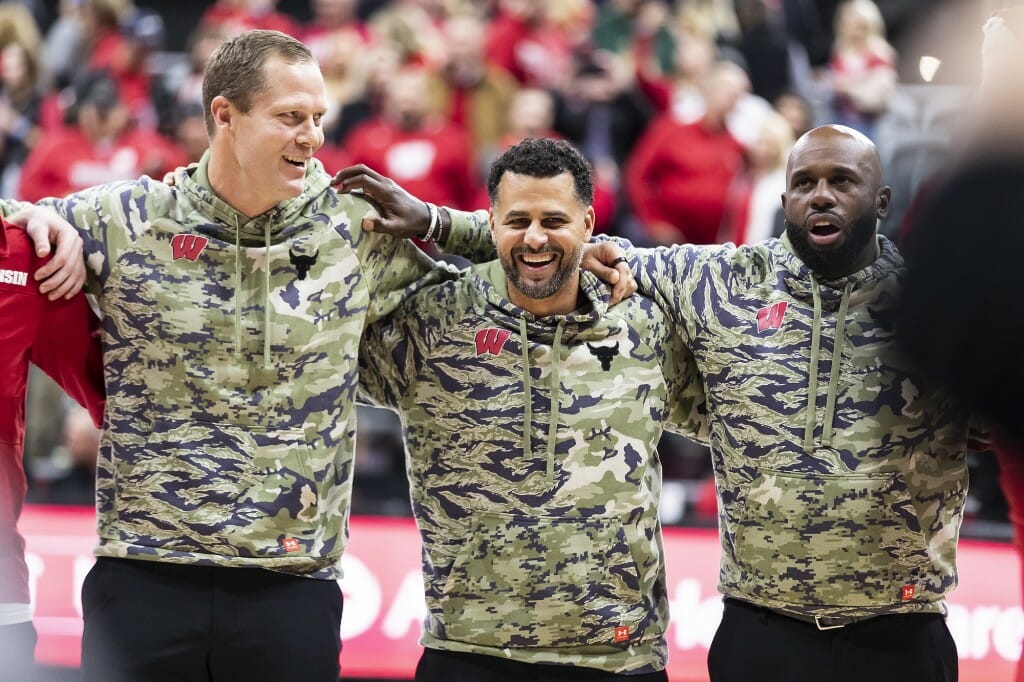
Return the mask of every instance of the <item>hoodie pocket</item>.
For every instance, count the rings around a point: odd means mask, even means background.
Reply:
[[[469,535],[450,572],[442,594],[444,638],[484,646],[507,648],[556,647],[598,645],[626,646],[660,635],[647,626],[651,616],[643,599],[638,568],[632,556],[626,534],[618,520],[533,517],[504,514],[479,514],[474,518]]]
[[[309,469],[310,453],[302,429],[267,430],[255,427],[203,422],[154,419],[151,440],[145,447],[133,449],[134,460],[117,462],[119,522],[122,529],[135,533],[134,543],[181,551],[248,557],[306,556],[311,553],[319,510],[318,486]]]
[[[921,584],[931,563],[907,484],[898,473],[826,475],[802,474],[765,470],[749,486],[735,531],[734,548],[744,578],[742,587],[752,596],[801,605],[865,607],[900,603],[907,594],[903,587]]]

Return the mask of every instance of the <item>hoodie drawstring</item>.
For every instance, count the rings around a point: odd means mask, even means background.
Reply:
[[[271,225],[270,221],[266,221],[265,226],[264,283],[264,299],[263,303],[264,319],[263,337],[264,337],[263,367],[268,369],[271,365],[271,323],[270,294],[271,278],[270,267]],[[242,327],[241,314],[241,305],[242,276],[240,227],[236,216],[235,221],[235,285],[234,290],[235,344],[236,354],[243,354],[241,331]]]
[[[846,316],[850,294],[852,290],[852,282],[848,282],[844,290],[838,314],[831,373],[828,389],[825,418],[823,426],[823,444],[831,446],[833,434],[832,428],[843,348],[845,341],[845,328]]]
[[[813,438],[816,414],[817,376],[819,357],[821,325],[821,296],[819,286],[815,278],[811,276],[813,303],[812,338],[810,357],[807,413],[805,423],[804,448],[808,453],[814,449]]]
[[[556,328],[552,349],[552,363],[549,380],[551,406],[546,447],[547,475],[550,480],[554,479],[555,452],[557,443],[557,431],[560,418],[560,365],[561,343],[565,324],[564,320],[560,320]],[[529,344],[527,332],[527,322],[525,317],[519,317],[522,357],[524,394],[523,455],[527,459],[532,451],[531,437],[532,433],[532,384],[529,359]]]
[[[830,447],[833,437],[833,425],[843,347],[845,343],[845,330],[846,316],[853,283],[849,281],[844,289],[837,315],[836,333],[833,345],[832,363],[828,387],[822,433],[822,444]],[[812,337],[809,370],[807,413],[805,423],[804,445],[805,451],[810,452],[815,448],[813,439],[816,417],[817,386],[822,317],[821,294],[817,280],[811,277],[814,312],[812,323]]]
[[[553,481],[554,477],[554,463],[558,424],[560,417],[560,361],[561,341],[564,329],[564,320],[560,320],[557,326],[554,341],[552,347],[552,365],[550,373],[550,398],[551,406],[547,442],[547,474],[549,479]]]
[[[529,347],[527,333],[527,325],[525,317],[519,317],[523,372],[524,396],[523,445],[524,460],[528,458],[531,451],[532,409],[532,389],[529,365]]]
[[[241,309],[240,292],[242,284],[241,277],[241,255],[240,228],[237,216],[235,218],[235,278],[234,297],[235,319],[235,347],[237,355],[242,355],[241,330]]]
[[[264,354],[263,365],[265,369],[271,366],[270,358],[271,354],[271,307],[270,303],[271,267],[270,254],[271,224],[268,219],[265,223],[265,247],[264,270],[265,274],[264,289],[264,303],[263,307],[264,311]]]

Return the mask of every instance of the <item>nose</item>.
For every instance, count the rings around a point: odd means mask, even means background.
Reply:
[[[296,138],[296,143],[302,146],[306,146],[311,147],[314,152],[322,146],[324,141],[324,136],[322,128],[315,123],[314,119],[310,117],[300,126]]]
[[[810,202],[813,209],[822,210],[835,206],[836,200],[834,193],[827,179],[822,177],[817,183],[810,197]]]
[[[548,241],[547,233],[543,228],[538,221],[532,221],[524,235],[524,241],[525,245],[532,249],[536,250],[542,248]]]

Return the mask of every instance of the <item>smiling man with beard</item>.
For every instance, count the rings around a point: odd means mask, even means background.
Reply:
[[[528,139],[506,151],[494,164],[489,177],[490,229],[500,259],[472,267],[460,280],[429,287],[407,299],[391,317],[368,326],[360,350],[360,386],[373,401],[397,411],[403,422],[413,509],[423,542],[423,567],[427,613],[422,641],[426,649],[415,674],[418,682],[606,681],[657,682],[666,680],[668,601],[658,508],[662,467],[656,449],[664,428],[705,440],[702,388],[678,330],[652,299],[635,296],[609,308],[609,289],[580,267],[581,252],[594,227],[592,172],[578,151],[564,141]]]

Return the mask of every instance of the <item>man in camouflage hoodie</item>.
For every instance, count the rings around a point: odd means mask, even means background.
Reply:
[[[672,312],[705,382],[718,499],[722,557],[719,589],[726,596],[723,620],[708,655],[711,680],[952,681],[957,675],[957,652],[944,620],[944,596],[956,586],[956,546],[967,487],[968,416],[964,410],[914,368],[896,346],[894,312],[904,263],[892,242],[876,233],[877,220],[886,217],[890,199],[874,145],[860,133],[841,126],[823,126],[803,135],[791,152],[783,201],[787,235],[755,246],[673,247],[632,253],[641,288]]]
[[[362,199],[337,194],[313,154],[324,141],[320,121],[327,104],[318,66],[304,45],[278,32],[253,31],[225,43],[210,60],[203,83],[211,149],[197,166],[178,172],[173,188],[148,178],[94,188],[47,204],[81,230],[90,271],[88,285],[103,313],[102,337],[108,402],[97,477],[98,560],[83,584],[83,671],[86,680],[337,680],[341,607],[339,561],[346,541],[355,428],[356,355],[363,326],[383,316],[420,285],[446,274],[410,243],[360,230],[371,207]],[[6,214],[22,206],[12,202],[1,206]]]
[[[970,423],[966,410],[910,363],[895,343],[896,301],[904,269],[898,250],[875,227],[888,212],[891,190],[882,184],[881,163],[874,145],[861,134],[843,126],[822,126],[798,139],[789,160],[783,201],[787,235],[752,246],[678,246],[629,252],[641,286],[673,319],[705,385],[710,438],[718,495],[722,556],[719,589],[725,596],[724,617],[708,656],[712,681],[859,682],[866,680],[945,682],[957,679],[957,650],[944,621],[946,595],[956,586],[956,547],[967,488],[966,450]],[[371,192],[386,207],[387,194]]]
[[[368,326],[360,353],[360,384],[374,401],[398,411],[403,423],[413,507],[423,542],[423,567],[428,611],[422,642],[426,648],[415,675],[420,682],[453,682],[477,680],[666,680],[668,604],[658,507],[662,468],[655,448],[665,427],[698,437],[702,426],[703,390],[671,319],[649,299],[634,297],[610,309],[608,289],[593,275],[579,270],[581,252],[593,229],[592,176],[584,158],[566,142],[528,140],[506,151],[493,165],[488,184],[491,201],[490,227],[500,259],[473,267],[461,279],[426,288],[409,298],[387,319]]]

